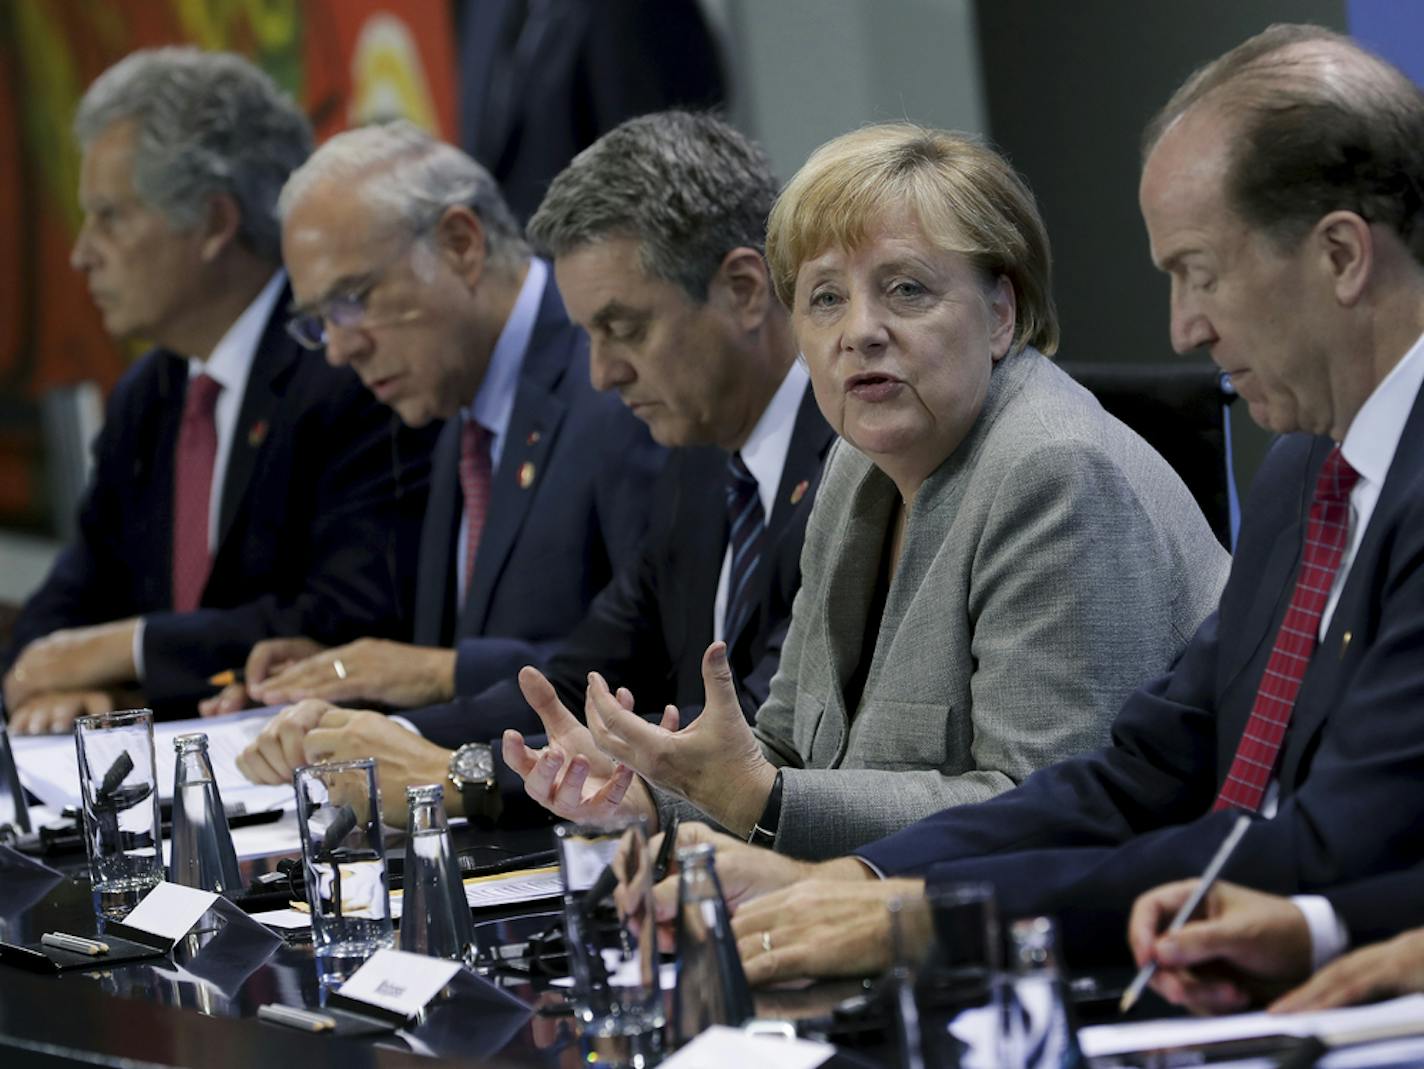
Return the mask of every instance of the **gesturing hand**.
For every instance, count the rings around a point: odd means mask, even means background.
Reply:
[[[518,676],[522,693],[543,724],[550,745],[538,751],[529,747],[520,733],[510,729],[503,735],[503,752],[507,765],[523,779],[527,794],[545,808],[566,819],[582,823],[605,823],[614,818],[644,816],[654,826],[657,811],[647,790],[630,769],[615,763],[599,750],[590,732],[562,705],[552,685],[536,668],[525,667]],[[620,698],[632,709],[632,695],[621,689]]]
[[[710,645],[701,662],[706,701],[701,716],[685,729],[676,731],[676,709],[670,706],[661,725],[652,725],[622,706],[611,694],[605,681],[596,673],[591,673],[585,708],[589,729],[598,747],[613,758],[634,769],[648,781],[682,796],[736,834],[748,835],[764,808],[777,772],[764,755],[744,715],[736,692],[724,642]]]

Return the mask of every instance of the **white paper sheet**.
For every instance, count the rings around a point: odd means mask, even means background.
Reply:
[[[236,757],[260,731],[276,708],[261,708],[217,718],[162,722],[154,725],[156,778],[161,799],[171,799],[177,761],[172,739],[181,734],[200,731],[208,735],[209,753],[218,786],[225,805],[243,803],[249,812],[261,812],[292,806],[294,793],[291,785],[265,786],[250,784],[237,768]],[[81,804],[75,743],[72,734],[12,737],[11,741],[21,780],[43,803],[56,809]]]
[[[1093,1057],[1169,1047],[1185,1046],[1272,1035],[1322,1035],[1424,1021],[1424,995],[1412,995],[1373,1005],[1310,1013],[1284,1015],[1257,1013],[1208,1018],[1174,1018],[1125,1024],[1093,1026],[1079,1030],[1079,1042],[1085,1057]]]
[[[662,1064],[663,1069],[725,1069],[729,1066],[743,1066],[752,1069],[771,1067],[778,1069],[813,1069],[832,1057],[835,1049],[829,1045],[798,1039],[787,1039],[749,1035],[739,1030],[722,1026],[712,1026]]]
[[[542,900],[560,894],[561,886],[558,867],[526,870],[495,876],[474,878],[465,882],[466,898],[471,907],[483,907],[520,904]],[[285,909],[251,914],[254,919],[269,926],[286,929],[298,929],[310,926],[310,915],[298,910]],[[391,916],[398,920],[402,911],[402,893],[398,890],[390,893]]]

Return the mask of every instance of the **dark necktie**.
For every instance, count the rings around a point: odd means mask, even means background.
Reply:
[[[492,472],[490,451],[491,433],[474,421],[466,419],[462,428],[459,476],[463,496],[467,535],[464,547],[464,578],[460,593],[460,602],[463,607],[473,575],[476,555],[486,517],[491,490]]]
[[[209,525],[213,470],[217,452],[217,436],[214,415],[216,402],[222,386],[208,375],[197,375],[188,383],[175,456],[174,506],[172,540],[172,602],[174,611],[189,612],[197,608],[211,568],[212,560]]]
[[[731,559],[723,631],[724,639],[730,644],[750,616],[754,603],[752,578],[760,558],[765,537],[765,517],[757,482],[738,453],[733,453],[728,462],[726,493]]]
[[[1318,629],[1348,537],[1350,491],[1359,478],[1336,446],[1320,470],[1310,510],[1301,564],[1292,597],[1280,628],[1234,760],[1212,809],[1217,810],[1232,807],[1254,812],[1260,807],[1286,732],[1301,683],[1317,643]]]

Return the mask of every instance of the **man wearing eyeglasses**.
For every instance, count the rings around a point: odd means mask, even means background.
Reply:
[[[648,491],[664,457],[641,423],[613,396],[598,393],[590,382],[587,335],[569,321],[547,262],[533,257],[491,176],[467,155],[403,122],[342,133],[324,144],[290,180],[280,199],[284,249],[296,299],[289,330],[304,346],[324,349],[331,365],[352,367],[375,396],[413,427],[448,419],[435,453],[431,494],[418,563],[415,645],[372,639],[324,650],[316,642],[277,640],[258,647],[247,662],[247,696],[267,705],[311,697],[409,708],[476,693],[543,657],[582,618],[590,600],[637,551],[646,522]],[[245,697],[234,689],[208,707],[221,712]]]
[[[134,53],[103,74],[84,94],[74,126],[83,153],[78,198],[85,217],[71,254],[109,333],[117,339],[142,338],[159,346],[125,374],[112,393],[75,539],[17,620],[4,686],[11,726],[20,733],[67,729],[76,716],[139,701],[184,716],[213,691],[209,676],[241,664],[252,644],[270,636],[309,634],[339,643],[363,634],[402,634],[413,614],[396,568],[417,546],[432,437],[402,430],[351,374],[309,357],[285,335],[287,293],[274,208],[280,187],[311,150],[308,121],[262,72],[241,57],[167,47]]]

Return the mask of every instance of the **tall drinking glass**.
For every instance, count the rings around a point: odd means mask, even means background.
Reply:
[[[365,759],[304,766],[295,770],[294,777],[307,897],[312,917],[314,950],[323,984],[340,985],[376,950],[393,946],[393,931],[389,907],[388,881],[374,759]]]
[[[104,916],[122,920],[163,877],[161,828],[155,768],[152,712],[148,710],[131,710],[78,717],[75,734],[86,848],[97,909]]]
[[[566,942],[573,985],[570,997],[586,1061],[591,1064],[640,1068],[658,1063],[663,1053],[662,1029],[667,1019],[659,983],[659,966],[652,894],[652,861],[642,820],[606,826],[560,825],[555,830],[562,876]]]

